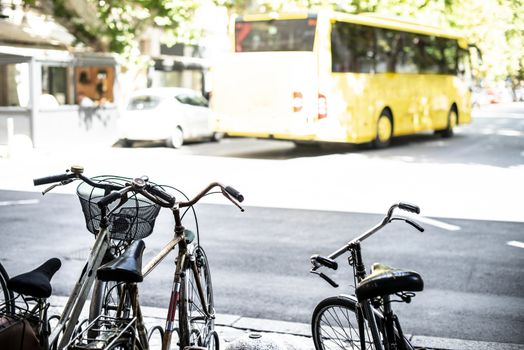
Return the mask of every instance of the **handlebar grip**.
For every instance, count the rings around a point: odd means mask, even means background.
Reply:
[[[240,192],[233,188],[229,186],[225,186],[225,191],[239,202],[243,202],[244,198],[244,197]]]
[[[114,192],[112,192],[106,196],[105,196],[98,201],[97,204],[99,208],[107,207],[109,204],[120,198],[121,198],[122,194],[116,191]]]
[[[399,208],[406,211],[418,214],[420,214],[420,208],[416,205],[402,202],[398,204],[398,206]]]
[[[170,204],[170,205],[174,205],[175,201],[175,197],[166,192],[157,186],[153,186],[149,185],[145,189],[153,195],[160,198]]]
[[[338,268],[338,264],[335,260],[325,257],[318,255],[313,255],[311,258],[311,260],[314,264],[315,262],[317,263],[324,266],[334,270],[337,270]]]
[[[70,178],[75,177],[75,174],[69,173],[65,173],[67,174],[63,174],[50,176],[39,178],[33,180],[34,186],[42,185],[44,184],[55,183],[70,179]]]

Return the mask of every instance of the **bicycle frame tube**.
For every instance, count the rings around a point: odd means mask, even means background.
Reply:
[[[53,330],[49,338],[49,344],[54,344],[63,331],[58,348],[60,350],[67,345],[76,325],[83,307],[93,284],[96,275],[96,271],[100,266],[103,258],[109,246],[107,228],[101,228],[96,238],[95,243],[86,264],[86,269],[76,284],[65,306],[60,319],[57,325]]]
[[[382,350],[383,348],[380,338],[380,336],[378,328],[374,314],[369,300],[365,300],[364,302],[360,303],[362,309],[368,321],[369,326],[371,330],[374,345],[376,350]]]
[[[175,328],[174,325],[176,311],[176,307],[180,296],[181,279],[181,275],[185,261],[185,250],[183,253],[181,245],[177,260],[176,269],[173,283],[166,321],[165,331],[162,345],[162,349],[165,350],[170,348],[172,334]],[[184,242],[184,246],[186,241],[181,241]]]
[[[160,264],[160,263],[184,238],[183,236],[180,236],[173,238],[169,243],[165,245],[161,251],[147,263],[143,270],[143,275],[144,279],[154,268]]]
[[[136,283],[134,283],[129,286],[131,301],[132,306],[134,311],[134,315],[137,321],[136,326],[138,332],[138,336],[143,350],[149,350],[149,346],[147,332],[146,328],[144,324],[143,317],[140,306],[139,302],[139,298],[138,289]]]

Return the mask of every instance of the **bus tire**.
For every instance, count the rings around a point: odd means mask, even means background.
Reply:
[[[383,110],[380,115],[377,121],[376,132],[376,136],[373,142],[373,146],[378,149],[385,148],[390,145],[393,134],[393,120],[391,114],[388,110]]]
[[[442,130],[439,132],[441,136],[445,138],[449,138],[453,136],[454,133],[453,128],[457,125],[458,121],[458,114],[457,110],[453,107],[449,110],[448,116],[447,125],[446,129]]]

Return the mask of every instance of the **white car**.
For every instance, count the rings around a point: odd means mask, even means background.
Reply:
[[[119,137],[123,146],[132,146],[134,141],[165,141],[167,146],[179,149],[185,141],[207,139],[217,140],[221,138],[221,134],[214,133],[212,125],[213,121],[211,111],[208,107],[208,102],[199,91],[183,88],[164,87],[166,88],[150,88],[136,91],[131,97],[119,121]]]

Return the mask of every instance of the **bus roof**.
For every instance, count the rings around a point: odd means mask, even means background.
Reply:
[[[324,10],[317,12],[307,12],[281,13],[275,13],[246,15],[237,17],[237,20],[244,21],[273,20],[278,20],[308,18],[327,15],[332,20],[355,23],[365,25],[390,29],[444,37],[456,39],[462,48],[467,48],[467,39],[459,33],[444,29],[415,22],[404,18],[374,13],[351,14]]]

